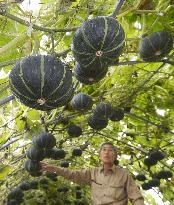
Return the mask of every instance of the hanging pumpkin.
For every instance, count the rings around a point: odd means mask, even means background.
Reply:
[[[80,126],[74,124],[70,125],[67,129],[67,132],[69,136],[74,137],[80,137],[78,136],[82,135],[82,128]]]
[[[109,117],[110,120],[113,121],[119,121],[123,119],[124,117],[124,110],[120,108],[113,108],[112,112]]]
[[[114,60],[118,59],[124,47],[125,41],[125,35],[124,31],[122,27],[115,18],[111,17],[104,16],[100,16],[93,19],[89,20],[85,22],[79,27],[75,33],[72,44],[72,50],[75,58],[78,63],[83,67],[97,66],[104,67],[110,63]]]
[[[108,68],[107,66],[103,67],[98,66],[94,66],[87,69],[79,65],[81,64],[77,63],[76,63],[74,68],[74,72],[75,76],[79,82],[83,83],[84,84],[93,84],[98,82],[105,77],[106,73],[107,75]]]
[[[29,148],[26,153],[26,156],[33,161],[42,161],[44,158],[44,150],[38,147],[34,146],[33,146]]]
[[[14,95],[24,104],[29,107],[34,108],[40,110],[50,110],[55,108],[67,104],[71,100],[73,93],[72,78],[72,74],[69,68],[69,66],[64,64],[64,63],[50,55],[38,55],[26,57],[16,63],[11,72],[9,77],[11,89]]]
[[[167,55],[172,50],[173,46],[173,40],[171,34],[166,31],[158,31],[146,36],[140,40],[140,48],[139,53],[141,58],[145,61],[156,61],[161,59]]]
[[[93,111],[94,115],[96,115],[100,117],[104,117],[108,118],[112,113],[113,109],[111,105],[111,104],[101,102],[99,103],[98,103]]]
[[[98,130],[100,130],[106,128],[108,124],[108,119],[106,118],[102,118],[95,115],[91,115],[88,119],[88,125],[92,128]]]
[[[44,149],[49,149],[53,148],[56,144],[56,139],[51,133],[45,132],[43,133],[42,133],[39,135],[34,137],[32,141],[33,145],[40,148],[41,149],[46,148]]]
[[[86,110],[91,109],[92,105],[93,101],[92,103],[92,98],[88,95],[83,93],[79,93],[73,97],[70,103],[71,103],[71,105],[73,109],[82,111]]]

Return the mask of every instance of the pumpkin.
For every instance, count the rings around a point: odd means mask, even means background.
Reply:
[[[72,151],[72,156],[81,156],[82,154],[82,150],[78,148],[74,148]]]
[[[10,86],[14,96],[15,96],[24,104],[29,107],[34,108],[40,110],[50,110],[63,105],[67,104],[71,99],[73,95],[72,76],[69,66],[65,64],[59,60],[50,55],[37,55],[35,56],[30,56],[18,61],[11,71],[9,76],[9,80]]]
[[[29,159],[29,160],[26,161],[24,167],[25,170],[32,173],[39,172],[41,170],[41,166],[40,162],[36,161],[33,161]]]
[[[89,69],[85,69],[78,63],[76,63],[74,69],[74,74],[78,81],[84,84],[90,84],[88,85],[93,84],[99,82],[100,80],[104,78],[107,73],[108,69],[108,67],[103,67],[101,70],[101,67],[94,66],[93,68]]]
[[[162,171],[158,172],[157,177],[161,179],[167,179],[172,177],[173,175],[173,173],[171,171],[167,170],[160,170]]]
[[[106,118],[99,118],[99,117],[95,115],[91,115],[88,119],[88,125],[92,128],[98,130],[102,129],[106,127],[107,127],[108,123],[108,119]]]
[[[52,149],[52,151],[50,155],[50,159],[51,157],[52,159],[57,160],[61,159],[65,157],[66,153],[63,149]]]
[[[165,153],[158,150],[155,150],[150,153],[150,158],[152,158],[158,161],[164,159],[165,157]]]
[[[69,162],[65,161],[61,161],[60,165],[61,167],[65,167],[65,168],[69,167]]]
[[[142,185],[142,189],[144,190],[148,190],[152,188],[150,184],[148,182],[144,182]]]
[[[34,145],[34,146],[42,148],[50,149],[54,147],[56,144],[56,138],[50,133],[44,132],[46,133],[42,133],[38,136],[34,137],[32,141]]]
[[[125,35],[124,31],[122,27],[115,18],[111,17],[104,16],[100,16],[93,19],[87,21],[82,24],[76,31],[73,39],[72,46],[72,50],[75,58],[77,62],[81,64],[81,66],[88,68],[88,67],[93,66],[97,66],[104,67],[119,57],[122,52],[125,42]]]
[[[38,181],[34,180],[33,179],[30,183],[31,190],[32,189],[37,189],[38,187]]]
[[[34,146],[33,146],[29,148],[26,153],[26,156],[33,161],[42,161],[44,158],[44,150],[38,147]]]
[[[160,186],[160,180],[156,178],[152,178],[154,179],[148,181],[149,185],[152,187],[156,187]]]
[[[149,157],[148,157],[144,159],[144,164],[149,167],[157,164],[157,160]]]
[[[56,181],[58,175],[57,174],[57,173],[47,171],[45,174],[47,178],[48,178],[54,181],[55,180]]]
[[[73,97],[70,103],[73,109],[82,111],[86,110],[91,109],[92,105],[93,101],[92,103],[92,98],[88,95],[83,93],[79,93]]]
[[[156,61],[161,59],[164,57],[172,50],[173,46],[173,42],[171,34],[166,31],[158,31],[146,36],[140,40],[140,46],[139,53],[141,58],[145,61]]]
[[[22,199],[24,196],[24,194],[22,190],[18,187],[13,189],[12,189],[8,195],[7,198],[9,199],[13,199],[17,200],[17,201]]]
[[[139,181],[145,181],[146,179],[145,175],[143,174],[138,174],[138,176],[137,174],[135,178]]]
[[[120,108],[113,108],[112,112],[109,117],[110,120],[113,121],[119,121],[123,119],[124,117],[124,111]]]
[[[68,134],[72,137],[80,137],[78,136],[82,135],[82,131],[81,127],[80,127],[76,125],[70,125],[67,129]]]
[[[109,117],[112,113],[113,109],[111,105],[107,103],[99,102],[101,103],[98,103],[93,111],[94,115],[96,115],[100,117]]]
[[[21,182],[18,187],[22,190],[25,191],[29,190],[30,188],[31,190],[30,183],[26,181],[23,182]]]

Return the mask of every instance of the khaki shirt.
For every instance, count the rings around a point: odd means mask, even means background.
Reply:
[[[91,190],[93,205],[127,205],[128,203],[128,198],[132,203],[134,205],[144,205],[144,200],[141,194],[139,189],[136,185],[133,179],[126,170],[118,166],[113,165],[113,166],[107,175],[104,174],[103,167],[99,167],[90,169],[76,170],[70,170],[66,168],[61,168],[57,167],[55,171],[60,175],[74,182],[82,185],[83,184],[87,184],[91,186]]]

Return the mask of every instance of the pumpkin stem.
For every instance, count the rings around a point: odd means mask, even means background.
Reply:
[[[116,8],[112,14],[109,16],[114,18],[118,15],[120,8],[121,10],[122,5],[124,4],[125,0],[119,0],[116,6]]]
[[[44,105],[46,101],[44,98],[41,98],[37,100],[37,103],[40,105]]]

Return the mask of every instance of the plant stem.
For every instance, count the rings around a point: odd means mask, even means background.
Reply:
[[[109,16],[115,18],[118,14],[120,9],[121,9],[122,6],[125,1],[126,0],[119,0],[118,4],[117,4],[116,8],[112,14]]]
[[[4,105],[5,104],[14,99],[16,98],[12,95],[9,96],[0,101],[0,106]]]
[[[59,32],[65,32],[74,31],[78,28],[76,27],[70,28],[60,29],[56,29],[46,28],[41,26],[35,25],[37,24],[32,24],[32,28],[36,30],[42,31],[50,33]],[[6,11],[1,12],[0,10],[0,15],[4,16],[21,24],[26,26],[30,26],[31,24],[30,22],[22,19],[9,13]]]

